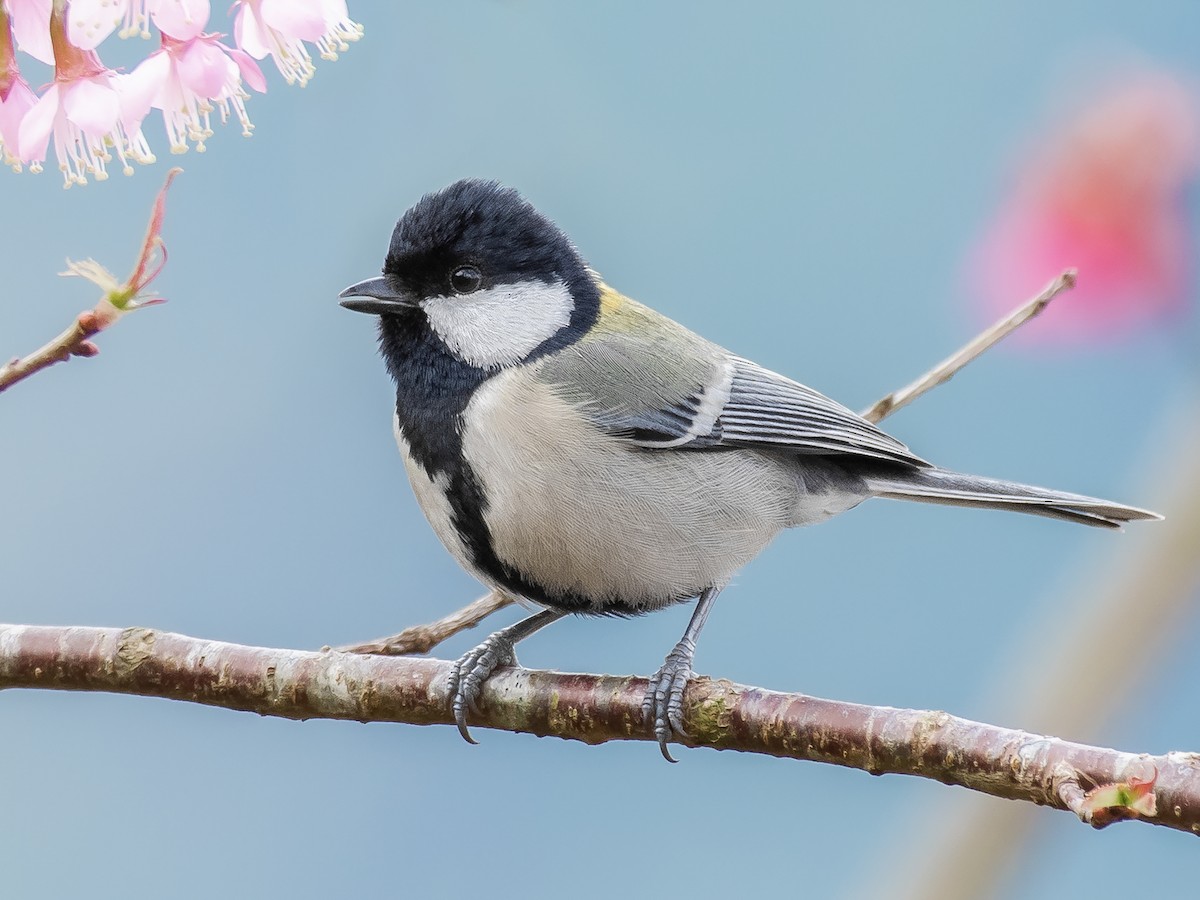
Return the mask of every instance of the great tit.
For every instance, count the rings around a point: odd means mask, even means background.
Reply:
[[[441,541],[463,567],[485,584],[541,610],[490,637],[455,663],[452,679],[453,712],[464,739],[485,679],[499,666],[515,663],[514,643],[569,613],[634,616],[698,597],[685,633],[651,681],[642,710],[667,759],[667,740],[685,736],[682,720],[684,690],[691,676],[696,641],[720,590],[784,528],[817,523],[875,497],[1010,510],[1108,528],[1157,514],[1099,499],[939,469],[846,407],[807,387],[730,352],[606,285],[561,230],[515,191],[490,181],[463,180],[419,200],[396,224],[381,274],[342,291],[343,307],[379,316],[379,346],[396,388],[395,436],[418,503]]]

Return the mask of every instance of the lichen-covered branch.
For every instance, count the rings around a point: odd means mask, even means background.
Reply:
[[[916,775],[1002,797],[1068,809],[1097,826],[1126,817],[1200,834],[1200,754],[1174,752],[1156,756],[1121,752],[960,719],[946,713],[864,706],[698,678],[688,686],[684,716],[692,745],[832,763],[871,772]],[[446,685],[451,663],[434,659],[258,648],[142,629],[0,625],[0,687],[112,692],[166,698],[295,719],[321,718],[425,724],[453,724]],[[599,744],[611,740],[654,740],[642,724],[641,705],[647,684],[645,678],[564,674],[509,668],[500,670],[485,683],[481,710],[472,725]]]

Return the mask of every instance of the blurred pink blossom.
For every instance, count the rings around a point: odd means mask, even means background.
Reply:
[[[54,12],[48,22],[55,63],[55,79],[22,118],[17,139],[21,160],[30,163],[31,171],[40,171],[52,137],[55,155],[67,185],[86,184],[88,174],[100,181],[107,178],[107,165],[115,151],[126,174],[133,173],[128,159],[147,164],[154,159],[140,131],[140,122],[123,117],[119,79],[114,71],[105,67],[94,52],[79,49],[68,42],[61,12]]]
[[[362,34],[362,26],[350,20],[345,0],[236,0],[235,36],[238,46],[257,60],[271,56],[286,82],[305,85],[314,73],[315,68],[305,43],[315,44],[322,59],[333,60]]]
[[[200,35],[187,40],[175,40],[164,30],[161,49],[152,54],[124,79],[123,88],[131,114],[140,118],[152,107],[161,109],[172,153],[186,152],[189,142],[195,143],[197,152],[205,152],[204,141],[213,134],[209,117],[216,108],[223,123],[232,115],[237,116],[245,136],[250,136],[253,126],[244,107],[248,95],[242,87],[243,80],[256,91],[265,93],[266,85],[262,72],[252,58],[245,52],[222,45],[217,34]]]
[[[968,276],[982,294],[989,316],[1001,316],[1068,267],[1079,269],[1079,285],[1073,292],[1048,308],[1036,325],[1024,331],[1028,337],[1083,342],[1101,336],[1119,337],[1137,324],[1161,318],[1182,309],[1193,290],[1191,257],[1196,249],[1183,206],[1185,188],[1195,180],[1200,162],[1200,116],[1193,93],[1167,74],[1143,72],[1098,95],[1042,144],[1019,172],[1016,184],[986,233]]]

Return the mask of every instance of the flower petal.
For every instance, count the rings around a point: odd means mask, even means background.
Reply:
[[[230,48],[225,48],[228,55],[237,65],[245,82],[257,92],[265,93],[267,89],[265,77],[261,69],[249,54],[241,50]]]
[[[288,38],[296,38],[310,42],[316,42],[326,31],[326,23],[320,0],[261,0],[260,8],[263,23]]]
[[[70,42],[81,49],[93,50],[117,28],[126,14],[129,0],[72,0],[67,9],[67,34]]]
[[[255,59],[261,59],[269,55],[270,49],[267,38],[260,25],[257,13],[246,0],[242,0],[238,7],[238,11],[234,23],[234,35],[237,46]]]
[[[121,121],[127,132],[136,131],[147,114],[162,94],[170,76],[171,63],[167,52],[160,50],[152,54],[127,75],[113,77],[113,84],[117,91],[120,105]]]
[[[199,37],[207,24],[210,13],[209,0],[160,0],[151,13],[151,17],[156,27],[169,36],[178,40],[187,41]]]
[[[68,120],[90,136],[96,138],[101,138],[113,130],[119,121],[121,112],[120,103],[117,92],[109,82],[108,74],[79,80],[62,88],[62,106]]]
[[[44,63],[53,65],[54,61],[53,51],[50,39],[49,28],[52,0],[7,0],[6,6],[12,21],[13,35],[19,49]]]
[[[53,83],[24,117],[19,128],[18,146],[20,150],[22,160],[26,162],[41,161],[45,159],[49,140],[59,108],[59,86]]]
[[[190,91],[206,99],[215,99],[221,96],[227,81],[237,79],[237,67],[226,58],[221,48],[206,40],[193,40],[179,53],[175,55],[177,72],[182,83]]]
[[[23,78],[18,78],[13,81],[7,100],[0,101],[0,140],[12,156],[20,158],[20,146],[19,135],[21,123],[38,100]]]

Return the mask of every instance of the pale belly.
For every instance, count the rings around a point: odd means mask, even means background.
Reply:
[[[479,389],[468,407],[462,449],[486,500],[482,516],[496,560],[539,589],[524,598],[554,606],[555,598],[573,598],[563,606],[599,612],[640,612],[696,596],[710,586],[723,586],[784,528],[820,522],[855,505],[866,496],[831,487],[818,471],[819,464],[787,454],[748,450],[695,451],[643,449],[594,429],[538,381],[515,381],[502,372]],[[464,569],[492,588],[515,592],[478,564],[454,524],[445,475],[431,476],[412,456],[398,426],[395,434],[416,499],[438,537]]]
[[[785,527],[817,520],[854,504],[837,500],[827,512],[820,498],[807,496],[795,457],[748,450],[705,452],[642,449],[592,428],[567,409],[564,401],[536,382],[505,384],[503,373],[478,390],[469,407],[462,450],[488,500],[484,515],[496,557],[541,587],[549,596],[585,596],[597,611],[642,611],[695,596],[709,586],[723,586]]]

